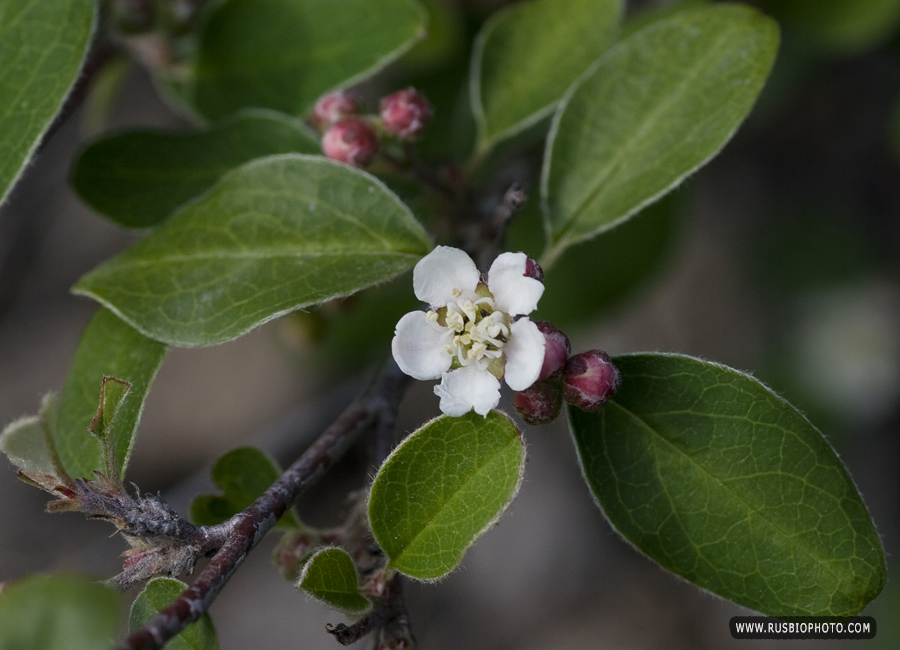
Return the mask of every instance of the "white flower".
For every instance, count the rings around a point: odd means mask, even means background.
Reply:
[[[431,306],[431,310],[406,313],[398,322],[392,344],[393,357],[403,372],[419,380],[442,379],[434,389],[439,398],[441,411],[452,416],[460,416],[473,409],[483,417],[498,404],[501,377],[515,391],[529,388],[537,380],[543,364],[545,341],[537,326],[525,316],[535,309],[544,289],[542,282],[525,275],[527,258],[523,253],[502,253],[490,267],[486,284],[482,282],[478,269],[466,253],[456,248],[438,246],[415,266],[413,279],[415,296]]]

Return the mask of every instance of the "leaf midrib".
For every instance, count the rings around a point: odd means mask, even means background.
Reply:
[[[606,189],[606,181],[617,174],[622,165],[623,159],[643,140],[651,126],[654,126],[661,115],[668,110],[670,106],[683,96],[694,80],[705,70],[716,62],[723,43],[727,38],[729,31],[725,31],[716,39],[714,47],[709,48],[705,59],[678,83],[668,99],[651,112],[650,116],[632,138],[625,143],[607,167],[606,173],[596,178],[593,188],[570,214],[574,215],[559,233],[556,239],[557,243],[565,240],[566,236],[581,222],[584,210],[587,205],[594,202]]]
[[[813,560],[827,572],[841,585],[845,581],[833,571],[827,561],[817,557],[808,550],[801,546],[790,536],[757,509],[748,503],[724,481],[709,470],[659,432],[640,416],[626,408],[617,401],[611,400],[609,404],[621,410],[628,416],[641,424],[645,429],[653,434],[689,461],[711,479],[715,480],[749,511],[759,517],[775,530],[794,547]],[[692,541],[692,545],[696,549],[696,545]]]
[[[443,502],[437,510],[434,516],[430,518],[426,524],[415,533],[409,541],[396,556],[396,560],[400,560],[405,554],[425,532],[431,528],[431,523],[437,519],[462,490],[476,478],[482,475],[487,467],[493,463],[500,455],[508,449],[510,442],[515,442],[519,435],[515,435],[510,437],[506,444],[499,448],[496,453],[492,454],[475,472],[471,474],[469,479],[457,487]]]

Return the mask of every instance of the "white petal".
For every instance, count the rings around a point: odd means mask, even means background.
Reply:
[[[503,253],[496,258],[489,271],[488,278],[488,287],[493,295],[496,308],[512,316],[528,314],[534,310],[544,290],[543,283],[533,278],[525,276],[527,256],[521,253]]]
[[[392,344],[393,357],[402,371],[406,374],[420,380],[436,379],[451,366],[451,356],[444,348],[441,341],[441,333],[427,319],[425,312],[416,311],[405,314],[397,324]]]
[[[434,393],[440,397],[440,408],[442,412],[450,416],[459,417],[474,409],[478,414],[485,416],[499,403],[500,395],[500,383],[488,370],[479,370],[476,366],[472,365],[442,374],[442,383],[434,387]]]
[[[418,262],[414,269],[413,281],[415,294],[418,299],[435,307],[442,307],[455,298],[453,289],[474,292],[480,279],[480,273],[471,258],[462,250],[444,246],[438,246]]]
[[[504,348],[506,360],[504,379],[513,390],[519,391],[528,388],[537,380],[543,365],[545,346],[545,339],[535,323],[526,318],[522,318],[511,324],[510,340]]]

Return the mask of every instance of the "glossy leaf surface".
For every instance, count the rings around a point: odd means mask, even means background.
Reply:
[[[129,620],[129,630],[134,632],[141,628],[154,616],[174,601],[189,586],[181,581],[169,578],[153,578],[137,597],[132,605]],[[189,625],[165,645],[165,650],[216,650],[218,646],[216,633],[209,615],[205,613],[199,620]]]
[[[91,0],[3,0],[0,4],[0,204],[4,200],[13,184],[40,143],[42,136],[52,123],[79,72],[91,36],[95,3]]]
[[[460,563],[466,549],[498,518],[517,492],[524,466],[524,447],[519,431],[506,415],[492,410],[485,419],[473,412],[458,418],[443,416],[431,421],[404,440],[381,467],[373,483],[369,504],[370,523],[376,539],[388,557],[390,566],[409,576],[423,580],[435,579],[447,574]]]
[[[641,354],[614,358],[623,376],[621,391],[597,415],[570,408],[569,417],[585,479],[609,520],[625,538],[665,568],[706,589],[752,609],[774,616],[822,615],[847,616],[860,612],[882,589],[886,576],[882,546],[869,514],[850,476],[826,440],[800,413],[753,378],[726,367],[679,355]]]
[[[72,170],[72,184],[83,200],[100,213],[126,227],[143,228],[157,225],[183,204],[206,191],[227,172],[250,160],[279,153],[320,153],[319,143],[294,119],[274,112],[258,110],[243,112],[209,128],[192,131],[133,130],[99,139],[81,153]]]
[[[567,246],[605,231],[668,191],[717,153],[728,141],[752,107],[771,69],[779,40],[776,23],[747,6],[726,4],[682,12],[640,30],[608,51],[560,103],[551,128],[542,179],[542,195],[551,243],[545,261],[554,259]]]
[[[371,603],[359,591],[358,585],[359,579],[356,567],[351,557],[341,548],[328,548],[316,552],[305,565],[297,585],[301,589],[320,602],[353,616],[360,615],[371,607]]]
[[[427,235],[409,211],[383,184],[366,174],[321,158],[288,154],[254,161],[229,173],[206,194],[179,211],[150,236],[83,277],[73,290],[96,298],[150,338],[182,346],[201,346],[230,340],[284,313],[351,293],[394,277],[410,267],[431,248]]]
[[[34,575],[6,585],[0,593],[0,650],[102,650],[113,647],[118,627],[120,600],[116,593],[91,579],[67,575]]]
[[[302,116],[318,97],[337,87],[345,87],[379,70],[404,52],[425,33],[426,14],[421,6],[412,0],[342,0],[338,6],[331,0],[225,0],[211,15],[201,35],[196,71],[195,103],[200,112],[209,119],[218,119],[242,108],[263,107]]]
[[[115,377],[131,384],[106,435],[111,437],[120,476],[124,475],[136,435],[146,396],[165,355],[166,345],[146,338],[106,309],[100,309],[90,322],[83,335],[71,364],[61,396],[55,438],[56,445],[63,465],[73,477],[92,478],[94,469],[105,471],[104,453],[100,441],[89,431],[100,404],[101,386],[104,377]]]
[[[494,15],[485,24],[475,44],[471,71],[473,108],[479,123],[481,147],[486,148],[492,142],[514,134],[550,114],[570,84],[609,47],[615,36],[622,8],[620,0],[532,0],[513,5]]]
[[[275,461],[261,450],[251,447],[241,447],[228,452],[216,461],[211,472],[214,483],[222,489],[223,495],[198,495],[191,504],[191,518],[196,525],[204,526],[218,524],[250,506],[258,498],[280,477],[282,471]],[[279,523],[296,527],[297,521],[292,512],[288,511]]]

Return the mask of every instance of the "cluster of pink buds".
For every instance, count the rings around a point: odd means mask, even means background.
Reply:
[[[410,88],[390,94],[380,101],[380,115],[363,115],[358,101],[348,93],[341,91],[332,92],[320,98],[315,104],[310,119],[312,125],[322,133],[322,149],[326,157],[360,168],[367,166],[376,157],[384,137],[404,141],[413,141],[419,137],[432,118],[432,108],[426,99],[414,89]]]
[[[563,401],[589,412],[597,412],[619,389],[622,375],[604,351],[594,349],[572,356],[569,338],[549,322],[535,321],[536,325],[544,337],[544,361],[537,381],[528,388],[514,393],[513,402],[519,414],[528,424],[537,425],[554,421],[560,413]],[[529,259],[527,267],[529,276],[539,280],[543,280],[543,271],[537,263]]]

